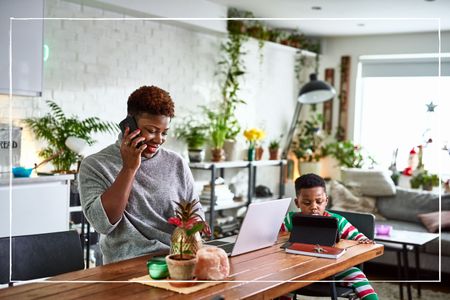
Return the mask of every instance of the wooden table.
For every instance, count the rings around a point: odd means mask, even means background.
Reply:
[[[129,279],[139,277],[147,274],[146,262],[152,256],[148,255],[86,270],[78,271],[56,276],[48,280],[4,289],[0,290],[0,299],[26,299],[43,297],[53,299],[93,298],[98,299],[209,299],[216,295],[222,295],[226,299],[271,299],[295,290],[307,285],[312,282],[291,282],[296,280],[305,281],[316,281],[330,276],[363,262],[367,261],[383,254],[384,248],[381,244],[359,245],[353,241],[341,241],[338,246],[349,250],[337,260],[312,257],[299,255],[287,254],[279,246],[287,240],[287,235],[282,235],[276,245],[256,251],[230,258],[230,264],[231,268],[230,277],[231,282],[225,282],[188,295],[184,295],[162,289],[154,288],[138,283],[127,282]]]

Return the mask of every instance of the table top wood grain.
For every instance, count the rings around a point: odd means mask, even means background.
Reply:
[[[347,248],[347,252],[338,259],[327,259],[300,255],[288,254],[279,246],[287,240],[287,235],[281,235],[274,246],[255,251],[230,258],[230,276],[228,281],[188,295],[151,287],[138,283],[132,283],[127,280],[148,274],[146,263],[153,255],[147,255],[85,270],[78,271],[56,276],[44,281],[11,287],[0,290],[0,299],[32,299],[44,297],[48,299],[67,299],[84,298],[107,299],[210,299],[216,295],[221,295],[228,299],[264,299],[277,297],[307,285],[314,281],[323,279],[361,263],[382,255],[384,250],[383,245],[377,244],[359,244],[353,241],[342,241],[337,245],[342,248]]]

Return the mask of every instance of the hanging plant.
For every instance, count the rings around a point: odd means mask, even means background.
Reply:
[[[246,102],[237,95],[240,88],[240,80],[246,71],[242,56],[246,54],[242,49],[243,42],[249,38],[243,34],[233,33],[229,32],[227,41],[221,45],[222,57],[218,64],[222,67],[219,73],[223,76],[224,80],[222,88],[222,95],[223,101],[221,107],[221,113],[228,128],[226,138],[234,140],[241,128],[235,114],[235,110],[239,104],[246,104]]]

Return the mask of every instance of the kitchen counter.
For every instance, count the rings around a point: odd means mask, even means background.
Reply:
[[[60,175],[55,175],[43,176],[33,175],[30,177],[22,177],[18,178],[12,177],[12,185],[28,184],[33,183],[37,183],[52,182],[59,181],[74,180],[75,178],[74,174],[62,174]],[[7,174],[4,173],[0,175],[0,186],[6,186],[10,184],[10,174],[6,173]]]
[[[35,176],[24,178],[13,178],[10,186],[10,174],[2,174],[0,177],[0,237],[24,235],[45,233],[59,231],[64,231],[69,229],[70,180],[74,180],[75,176],[71,174],[44,176]]]

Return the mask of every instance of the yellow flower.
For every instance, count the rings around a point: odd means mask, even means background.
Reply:
[[[254,146],[255,142],[258,141],[263,140],[266,135],[266,133],[262,130],[258,128],[251,128],[243,131],[245,132],[243,133],[245,137],[250,144],[250,146]]]

